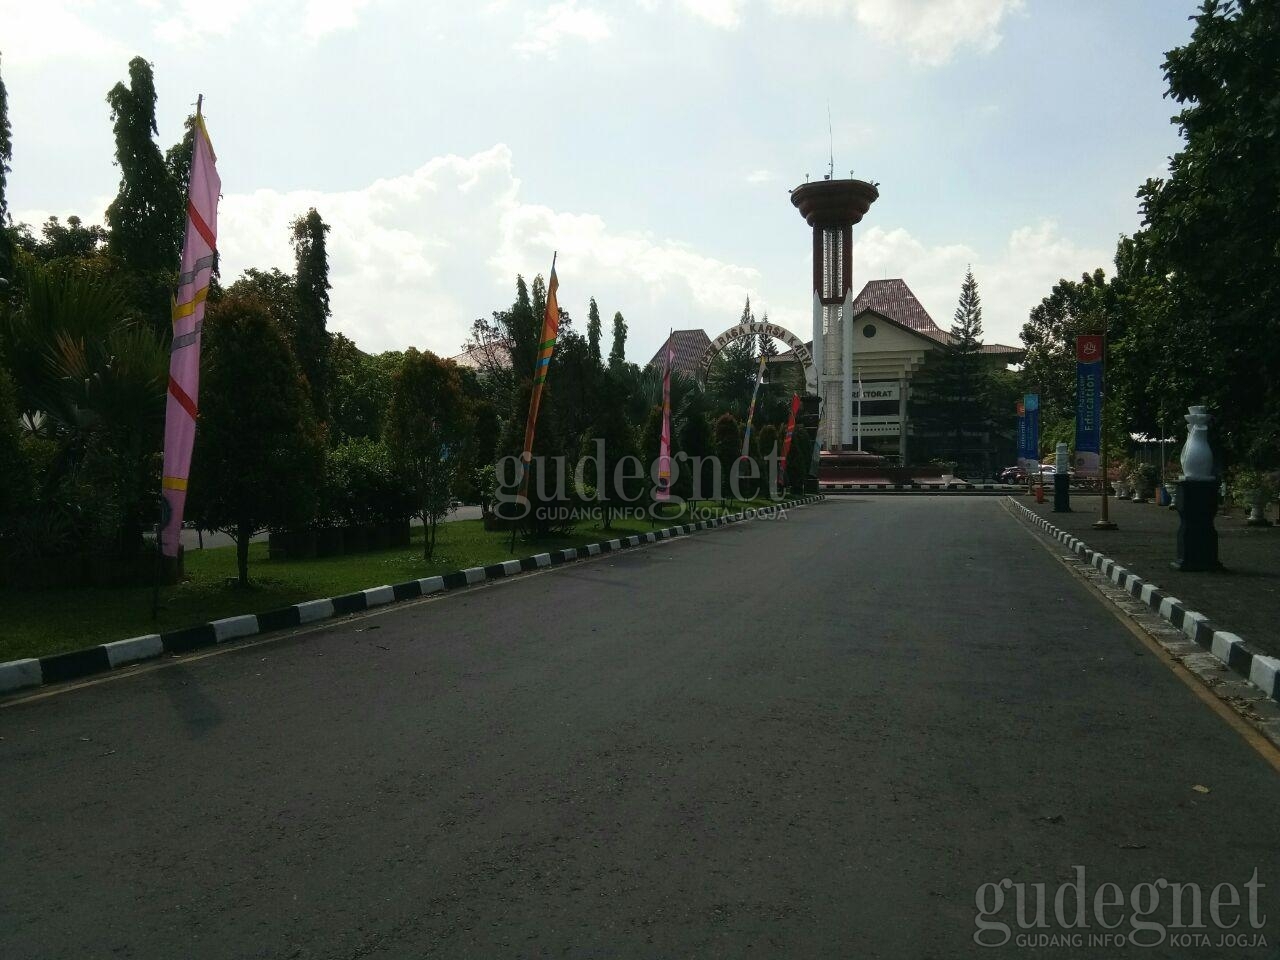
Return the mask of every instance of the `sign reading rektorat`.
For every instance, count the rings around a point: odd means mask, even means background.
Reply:
[[[1098,476],[1100,471],[1101,415],[1102,382],[1103,374],[1103,337],[1099,335],[1085,335],[1076,338],[1077,366],[1076,455],[1075,464],[1077,476]]]
[[[856,383],[852,388],[852,398],[856,403],[859,399],[865,402],[880,401],[897,401],[900,397],[900,385],[898,381],[882,381],[876,382],[870,381],[862,385],[861,391]]]

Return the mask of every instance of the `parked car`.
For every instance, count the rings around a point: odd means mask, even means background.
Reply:
[[[1052,479],[1056,472],[1056,466],[1053,464],[1042,464],[1040,469],[1041,477],[1047,479]],[[1076,473],[1069,466],[1067,473],[1069,478],[1074,479]]]
[[[1004,469],[998,476],[999,482],[1009,484],[1022,484],[1026,482],[1027,478],[1025,470],[1019,466],[1012,466]]]

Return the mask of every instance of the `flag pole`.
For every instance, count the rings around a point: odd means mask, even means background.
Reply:
[[[547,321],[552,309],[559,310],[555,295],[556,287],[555,268],[558,251],[553,251],[553,259],[548,286],[543,322],[540,331],[532,378],[529,415],[524,444],[529,449],[521,451],[521,476],[517,501],[525,497],[527,490],[529,469],[533,459],[533,440],[537,417],[540,408],[541,386],[538,375],[539,369],[543,366],[541,354],[546,345]],[[520,520],[513,518],[509,552],[514,554],[514,546]],[[553,350],[556,330],[550,341]],[[548,352],[546,365],[549,370],[550,352]],[[528,460],[524,460],[527,452]],[[545,372],[542,379],[545,381]]]
[[[862,453],[862,408],[863,388],[861,378],[859,372],[858,381],[857,422],[857,451]]]
[[[168,526],[171,518],[171,508],[164,494],[164,471],[162,463],[161,476],[161,492],[159,497],[157,522],[155,529],[155,561],[153,567],[153,583],[151,609],[151,621],[157,620],[160,591],[164,568],[164,553],[162,539],[163,530]],[[198,127],[202,114],[203,94],[198,92],[195,115]],[[178,539],[177,554],[181,556],[181,524],[175,534]],[[176,306],[178,289],[175,288],[170,302]],[[195,149],[193,144],[192,165],[195,160]],[[190,187],[186,199],[190,202]],[[184,248],[186,243],[184,232]]]

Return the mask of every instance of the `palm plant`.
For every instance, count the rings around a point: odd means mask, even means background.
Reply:
[[[114,278],[74,264],[40,264],[27,259],[18,269],[19,297],[3,319],[5,339],[16,384],[20,411],[31,428],[56,444],[57,453],[44,484],[46,495],[73,475],[80,481],[78,499],[85,490],[106,491],[107,496],[91,507],[116,520],[114,554],[132,556],[140,546],[144,519],[155,499],[157,456],[163,423],[168,350],[159,335],[133,316],[125,292]]]

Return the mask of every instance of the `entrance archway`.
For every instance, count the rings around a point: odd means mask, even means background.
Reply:
[[[815,385],[814,363],[811,351],[804,341],[785,328],[772,323],[756,321],[758,322],[740,323],[730,328],[711,341],[704,353],[699,364],[699,380],[705,383],[711,365],[716,355],[731,343],[749,336],[765,335],[783,342],[790,348],[795,358],[802,366],[807,391],[814,392]]]

